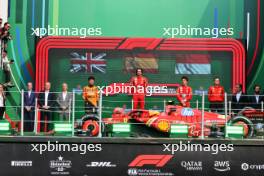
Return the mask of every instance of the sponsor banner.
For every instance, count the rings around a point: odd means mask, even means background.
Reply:
[[[14,167],[31,167],[32,165],[32,161],[11,161],[11,166]]]
[[[1,143],[0,148],[0,175],[36,175],[40,176],[53,175],[68,175],[97,176],[118,175],[127,176],[139,176],[143,175],[154,176],[199,175],[207,176],[216,175],[264,175],[264,160],[261,153],[264,153],[264,149],[263,145],[234,145],[234,149],[231,151],[222,150],[216,153],[205,150],[178,150],[173,153],[165,149],[163,143],[132,143],[128,144],[124,143],[103,143],[101,151],[90,151],[84,154],[77,152],[71,152],[66,149],[63,151],[43,152],[41,155],[38,151],[33,151],[30,143],[9,143]],[[210,143],[212,151],[216,144],[221,145],[220,141],[215,141],[215,143]],[[192,142],[193,144],[198,142]]]
[[[58,157],[54,160],[50,160],[50,163],[51,175],[70,175],[70,172],[68,171],[66,171],[72,167],[72,163],[71,160],[66,160],[61,156]]]
[[[221,172],[225,172],[230,170],[230,161],[226,161],[220,160],[222,161],[214,161],[214,169],[217,171]]]

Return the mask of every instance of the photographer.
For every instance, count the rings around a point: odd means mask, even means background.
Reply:
[[[11,27],[9,23],[8,22],[4,23],[3,29],[2,27],[0,30],[0,36],[2,43],[2,49],[5,50],[7,49],[7,45],[8,41],[12,39],[11,35],[9,31]]]

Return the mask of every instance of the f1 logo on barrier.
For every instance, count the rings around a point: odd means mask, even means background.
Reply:
[[[174,156],[172,155],[140,155],[136,157],[129,165],[131,167],[141,167],[145,165],[155,165],[157,167],[162,167]]]

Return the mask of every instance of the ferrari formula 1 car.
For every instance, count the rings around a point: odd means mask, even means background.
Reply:
[[[246,118],[249,124],[253,127],[255,137],[256,136],[264,136],[264,112],[260,110],[249,107],[247,107],[238,113],[238,116]]]
[[[167,133],[170,131],[171,125],[176,124],[182,124],[188,126],[188,137],[198,137],[202,135],[202,125],[204,125],[204,136],[215,137],[224,137],[225,133],[225,128],[226,124],[233,125],[242,125],[244,128],[244,137],[252,137],[254,133],[254,128],[251,121],[246,117],[241,115],[232,117],[216,113],[209,112],[205,112],[202,120],[202,111],[200,110],[174,105],[167,105],[165,112],[161,112],[152,110],[133,110],[127,113],[121,108],[115,108],[111,118],[104,118],[104,123],[106,126],[108,125],[120,123],[128,123],[132,121],[144,125],[162,133]]]

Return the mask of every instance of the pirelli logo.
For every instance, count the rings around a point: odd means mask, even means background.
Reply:
[[[32,165],[32,161],[11,161],[11,166],[14,167],[31,167]]]
[[[157,167],[162,167],[174,156],[172,155],[138,155],[129,165],[129,167],[143,167],[145,165],[153,165]]]

